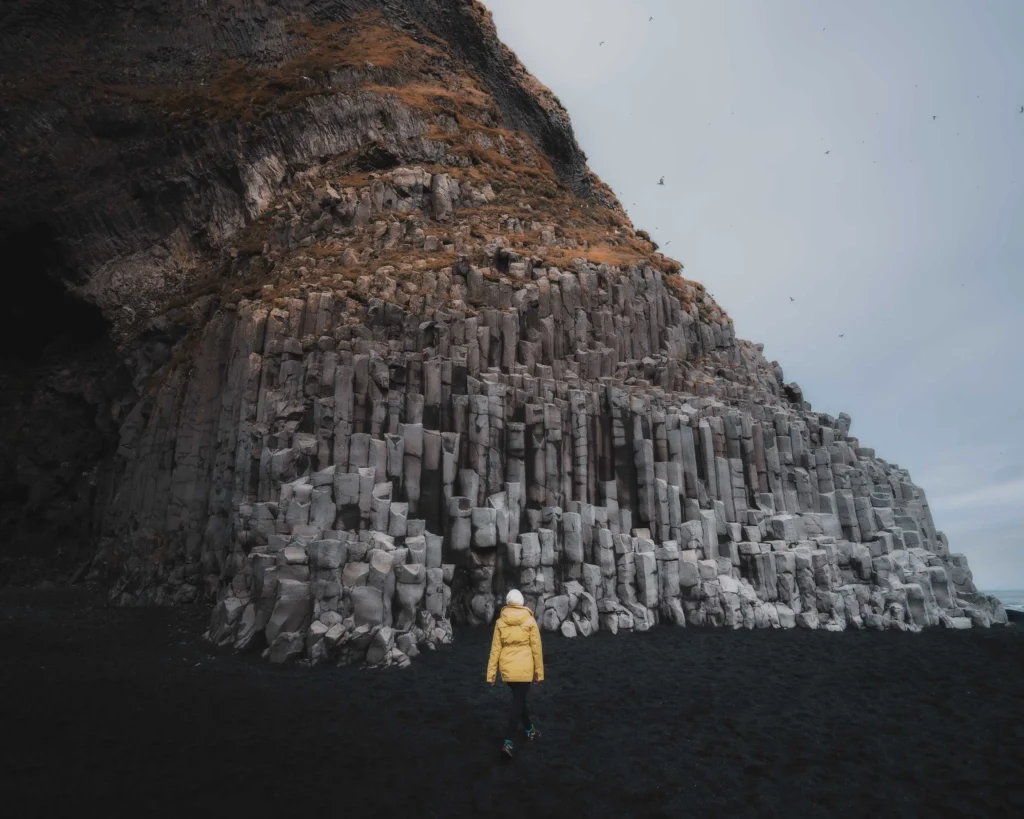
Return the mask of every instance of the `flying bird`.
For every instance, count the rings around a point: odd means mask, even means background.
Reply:
[[[826,155],[830,154],[830,151],[826,151],[825,153]]]
[[[1020,113],[1023,114],[1024,114],[1024,106],[1021,106]]]
[[[605,42],[606,41],[601,41],[599,44],[599,46],[603,46],[603,45]]]
[[[665,243],[665,247],[667,247],[670,243],[671,245],[671,239],[670,241]]]
[[[843,338],[845,334],[839,334],[839,337],[842,338]]]
[[[664,179],[664,177],[662,176],[658,184],[663,186],[665,184]]]
[[[653,16],[652,16],[650,17],[649,18],[649,22],[653,20]]]
[[[796,300],[792,297],[789,297],[791,302],[795,301]]]
[[[937,119],[936,118],[936,115],[933,115],[933,120]]]

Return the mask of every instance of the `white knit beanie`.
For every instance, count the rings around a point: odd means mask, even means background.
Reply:
[[[524,598],[521,592],[516,589],[511,589],[506,596],[506,604],[516,606],[524,606]]]

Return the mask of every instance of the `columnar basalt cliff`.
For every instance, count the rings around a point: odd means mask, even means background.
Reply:
[[[38,282],[21,285],[29,299],[57,290],[72,328],[88,328],[90,347],[68,343],[40,361],[12,360],[5,373],[24,397],[10,406],[5,513],[23,527],[12,548],[27,552],[32,519],[51,525],[70,497],[90,516],[93,556],[75,574],[110,584],[112,601],[125,605],[217,601],[208,637],[218,644],[264,642],[269,659],[407,664],[420,648],[451,640],[451,622],[487,623],[510,586],[521,589],[544,629],[585,636],[596,630],[646,630],[656,623],[783,628],[960,628],[1006,622],[1001,605],[975,589],[967,563],[935,528],[923,490],[850,434],[851,418],[817,413],[754,344],[737,339],[727,315],[629,220],[608,188],[589,173],[562,106],[500,45],[486,11],[470,0],[280,3],[176,17],[180,4],[166,0],[100,13],[93,20],[32,14],[49,4],[24,3],[4,25],[4,128],[2,213],[6,246],[38,262],[38,244],[50,248]],[[28,452],[84,396],[98,431],[42,458]],[[61,43],[83,68],[46,74],[9,56],[30,45],[44,57]],[[84,476],[56,486],[37,477],[57,465]],[[106,365],[97,373],[74,363],[84,348]],[[80,23],[78,40],[57,36]]]

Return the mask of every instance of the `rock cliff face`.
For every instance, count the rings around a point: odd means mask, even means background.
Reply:
[[[269,659],[406,664],[419,648],[450,640],[450,622],[489,623],[508,587],[520,588],[544,629],[585,636],[596,630],[644,630],[656,623],[843,629],[987,626],[1006,619],[999,602],[976,591],[966,562],[935,528],[923,491],[850,435],[850,417],[817,414],[757,345],[737,339],[724,311],[632,225],[607,187],[589,173],[562,106],[500,45],[486,10],[470,0],[252,3],[197,12],[167,0],[115,9],[22,2],[2,23],[5,78],[0,164],[6,183],[0,204],[5,249],[25,262],[15,284],[26,300],[45,298],[65,336],[5,359],[6,418],[4,511],[17,566],[39,537],[96,550],[75,574],[111,584],[111,599],[121,604],[167,604],[218,599],[209,637],[239,646],[265,640]],[[38,71],[59,49],[64,68]]]

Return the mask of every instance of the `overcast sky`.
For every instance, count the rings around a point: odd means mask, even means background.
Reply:
[[[765,355],[782,363],[787,381],[798,382],[816,411],[850,414],[860,443],[907,470],[927,494],[937,526],[949,535],[952,551],[966,553],[980,589],[1024,589],[1024,347],[1018,326],[1024,318],[1024,48],[1024,0],[486,0],[502,38],[567,107],[591,168],[615,190],[637,227],[648,230],[666,253],[685,264],[684,275],[703,283],[734,320],[738,336],[765,344]]]

